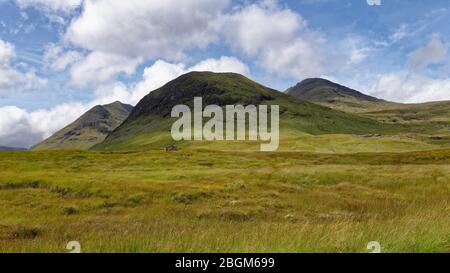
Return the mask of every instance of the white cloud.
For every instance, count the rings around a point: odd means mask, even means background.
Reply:
[[[330,43],[327,39],[325,34],[311,29],[301,15],[283,6],[278,5],[276,1],[264,1],[237,8],[230,14],[223,16],[221,20],[221,28],[226,41],[233,49],[255,59],[257,63],[268,72],[301,80],[308,77],[317,77],[327,74],[338,73],[347,68],[363,61],[369,54],[371,50],[364,42],[361,37],[353,36],[345,37],[340,43]]]
[[[66,52],[62,47],[52,44],[50,44],[46,49],[45,53],[43,58],[45,67],[50,69],[54,71],[63,71],[67,68],[73,64],[81,60],[83,56],[80,52],[71,50]]]
[[[11,59],[15,57],[15,50],[13,45],[4,41],[0,39],[0,65],[5,65],[10,63]]]
[[[400,71],[381,76],[375,85],[371,88],[370,93],[374,95],[391,101],[413,103],[417,103],[429,101],[450,100],[450,79],[435,79],[406,71]]]
[[[361,63],[369,57],[369,56],[375,49],[368,45],[366,41],[362,37],[356,36],[349,36],[340,43],[340,48],[346,55],[347,64],[350,66],[356,65]]]
[[[101,52],[92,52],[82,60],[74,64],[71,68],[70,74],[71,76],[71,83],[75,86],[82,87],[91,84],[95,85],[108,82],[114,79],[119,74],[123,73],[127,75],[131,75],[135,73],[136,67],[143,61],[142,58],[130,58],[113,54]]]
[[[142,63],[143,58],[131,58],[124,56],[96,51],[88,53],[85,57],[80,51],[68,50],[59,45],[50,44],[47,46],[43,57],[44,65],[47,69],[54,71],[63,71],[70,67],[70,85],[77,87],[84,87],[88,85],[97,86],[101,84],[106,84],[112,82],[119,74],[133,75],[138,65]]]
[[[411,34],[410,29],[409,31],[410,26],[406,24],[401,24],[389,37],[390,43],[395,43],[401,40]]]
[[[131,104],[135,105],[141,99],[150,92],[162,86],[168,82],[185,73],[185,64],[179,63],[172,64],[161,60],[157,60],[152,66],[145,68],[143,73],[142,80],[130,88],[130,97],[128,101]]]
[[[120,101],[124,103],[129,103],[131,94],[126,85],[120,82],[114,82],[103,85],[99,86],[95,91],[96,99],[91,103],[94,105],[101,105],[108,104],[115,101]]]
[[[37,76],[33,70],[29,70],[25,72],[21,72],[12,67],[11,61],[16,57],[14,45],[11,44],[0,39],[0,95],[7,95],[12,92],[16,92],[40,87],[46,84],[48,81]]]
[[[5,146],[18,147],[26,147],[32,143],[38,141],[41,137],[33,134],[29,130],[31,126],[28,116],[27,112],[23,110],[13,106],[9,107],[4,107],[0,108],[0,137],[1,145]]]
[[[277,6],[276,2],[261,2],[241,7],[235,10],[232,14],[224,16],[221,22],[225,38],[227,42],[231,47],[257,59],[258,64],[268,71],[278,74],[283,74],[300,79],[311,76],[317,76],[322,74],[327,70],[323,64],[322,53],[325,42],[324,36],[317,32],[313,32],[308,29],[306,21],[298,14],[287,8],[281,8]]]
[[[230,1],[208,0],[171,0],[161,1],[151,0],[147,1],[133,0],[128,1],[114,0],[85,0],[82,13],[72,21],[65,34],[65,41],[95,53],[100,52],[114,56],[128,57],[123,63],[140,58],[144,60],[161,59],[172,61],[186,61],[186,51],[193,49],[203,49],[221,37],[232,49],[253,59],[264,69],[274,74],[291,77],[300,80],[307,77],[319,76],[341,70],[344,65],[352,65],[365,59],[369,53],[368,47],[361,47],[358,40],[350,37],[346,46],[329,45],[324,34],[311,30],[301,15],[273,0],[267,0],[241,6],[235,6],[229,11],[225,9]],[[99,78],[101,82],[111,81],[119,72],[128,74],[129,68],[103,66],[102,72]],[[86,67],[97,63],[87,61],[83,62],[84,71],[77,76],[77,69],[81,64],[75,65],[72,69],[72,78],[76,78],[75,84],[84,85],[83,75],[90,76],[85,71],[92,71]],[[93,82],[93,78],[86,80],[87,84]]]
[[[32,7],[42,12],[50,21],[59,23],[63,24],[66,22],[64,17],[70,14],[80,6],[83,0],[14,0],[20,8],[25,8]]]
[[[429,101],[450,100],[450,79],[446,71],[448,63],[448,45],[444,43],[438,34],[433,34],[426,45],[415,50],[407,56],[409,66],[402,70],[396,71],[389,73],[379,75],[372,87],[368,88],[369,92],[373,95],[380,97],[384,99],[398,102],[419,103]],[[435,71],[427,71],[437,73],[424,73],[426,68],[438,64],[443,64]]]
[[[264,68],[270,72],[279,74],[284,73],[299,80],[308,77],[316,77],[326,73],[329,67],[325,65],[325,56],[318,51],[324,46],[325,40],[320,34],[317,34],[315,39],[311,39],[298,38],[287,44],[282,48],[267,48],[262,57],[261,62]]]
[[[52,134],[77,118],[88,109],[88,105],[84,105],[77,103],[67,103],[58,106],[50,110],[40,110],[32,112],[28,112],[17,107],[12,106],[0,108],[0,144],[4,146],[19,147],[25,147],[27,148],[46,138]]]
[[[300,15],[288,9],[280,9],[272,5],[260,4],[252,4],[235,10],[233,14],[224,16],[222,20],[225,38],[232,47],[238,50],[242,50],[246,54],[254,56],[268,49],[278,48],[292,41],[298,34],[298,32],[306,27],[306,23]]]
[[[419,71],[424,69],[428,66],[434,64],[438,64],[446,60],[448,49],[448,45],[445,44],[437,34],[434,34],[427,45],[423,47],[417,49],[408,55],[408,62],[414,70]]]
[[[233,57],[222,56],[218,59],[208,59],[204,60],[197,64],[189,68],[188,71],[202,71],[223,72],[232,72],[241,74],[249,76],[250,72],[248,66],[237,59]]]
[[[15,0],[18,5],[23,8],[28,7],[34,7],[41,10],[48,12],[59,12],[68,13],[72,11],[81,5],[82,0]]]
[[[74,44],[93,51],[100,51],[123,56],[143,56],[149,58],[162,58],[173,60],[183,58],[185,50],[195,48],[204,48],[216,39],[217,28],[216,19],[228,4],[228,0],[149,0],[145,1],[139,0],[85,0],[82,14],[72,22],[66,33],[65,38]]]

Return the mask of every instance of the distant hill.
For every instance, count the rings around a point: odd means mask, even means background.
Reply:
[[[431,102],[415,104],[397,104],[397,105],[365,112],[364,115],[371,118],[376,119],[384,123],[398,124],[407,125],[411,131],[428,135],[433,135],[446,136],[446,140],[450,142],[450,101],[438,101],[436,102]]]
[[[72,149],[88,149],[94,145],[103,141],[108,134],[116,128],[127,118],[133,107],[130,105],[124,104],[120,102],[116,102],[106,105],[99,105],[92,108],[75,121],[42,142],[31,148],[35,150]]]
[[[384,123],[398,124],[407,125],[407,131],[426,134],[439,134],[450,135],[449,129],[450,115],[450,101],[444,101],[414,104],[407,104],[390,102],[366,95],[360,92],[327,80],[318,78],[307,79],[288,89],[286,92],[291,95],[311,102],[335,109],[351,113],[357,113],[372,118],[376,119]]]
[[[0,146],[0,151],[23,151],[27,150],[26,148],[14,147],[12,147]]]
[[[312,78],[304,80],[293,87],[289,88],[286,93],[299,98],[305,100],[326,106],[332,108],[350,112],[362,112],[379,109],[380,107],[384,108],[397,105],[396,103],[385,101],[362,93],[358,91],[338,84],[325,79],[317,78]]]
[[[194,97],[202,96],[204,105],[213,104],[221,106],[232,104],[253,105],[267,104],[268,105],[275,104],[280,106],[280,126],[281,134],[308,134],[315,135],[336,133],[347,134],[358,134],[388,132],[396,129],[395,126],[383,124],[374,120],[356,115],[342,112],[311,103],[261,85],[241,75],[232,73],[192,72],[181,76],[149,94],[138,103],[126,121],[111,133],[104,141],[92,148],[113,150],[122,149],[161,148],[174,143],[170,135],[170,129],[174,119],[170,117],[172,107],[179,104],[185,104],[192,107]],[[177,145],[201,145],[197,142],[177,143]],[[218,142],[214,145],[225,145]]]

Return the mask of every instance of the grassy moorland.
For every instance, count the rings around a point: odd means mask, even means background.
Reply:
[[[159,150],[140,152],[76,151],[30,152],[0,152],[0,252],[65,252],[66,243],[73,240],[80,241],[83,252],[337,252],[365,252],[368,241],[380,241],[383,252],[450,252],[450,149],[396,153],[348,153],[344,154],[295,152],[262,153],[258,152],[234,152],[184,149],[180,151],[167,153]]]
[[[399,109],[374,109],[369,113],[348,113],[307,102],[265,87],[240,75],[228,73],[188,73],[152,92],[138,103],[126,120],[90,151],[0,152],[0,252],[63,252],[68,241],[80,241],[83,252],[367,252],[366,245],[371,241],[381,242],[383,252],[450,252],[450,142],[447,104],[418,105]],[[206,142],[190,141],[175,143],[169,132],[173,121],[170,117],[172,107],[179,104],[192,106],[193,98],[201,95],[204,104],[280,105],[280,146],[276,153],[261,153],[259,142]],[[175,144],[181,149],[175,152],[164,152],[162,148]]]

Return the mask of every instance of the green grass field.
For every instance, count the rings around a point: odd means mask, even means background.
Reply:
[[[332,153],[282,152],[272,153],[192,150],[186,149],[169,153],[158,150],[134,152],[79,151],[19,152],[0,152],[0,252],[66,252],[65,245],[70,241],[80,241],[83,252],[367,252],[366,246],[369,241],[380,241],[383,252],[450,252],[450,149],[389,153],[374,152],[356,153]]]
[[[371,112],[362,114],[347,113],[306,102],[268,88],[237,74],[189,73],[169,83],[142,99],[123,123],[89,151],[0,152],[0,252],[65,252],[68,241],[80,241],[83,252],[367,252],[367,244],[372,241],[380,241],[383,252],[450,252],[450,144],[447,103],[425,105]],[[202,95],[204,104],[226,105],[231,104],[280,105],[280,147],[275,153],[260,153],[260,143],[247,141],[175,142],[169,132],[174,119],[169,117],[172,107],[180,103],[192,106],[193,98]],[[175,152],[164,152],[162,148],[176,144],[180,150]]]

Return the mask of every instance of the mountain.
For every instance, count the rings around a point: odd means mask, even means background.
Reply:
[[[174,144],[170,134],[171,125],[176,120],[170,117],[172,107],[179,104],[185,104],[192,108],[194,97],[203,97],[203,106],[213,104],[220,106],[240,104],[245,105],[270,105],[274,104],[280,106],[280,126],[281,134],[288,135],[308,134],[315,135],[336,133],[337,134],[358,134],[388,132],[397,130],[396,126],[383,124],[374,120],[356,115],[338,111],[296,98],[284,93],[263,86],[241,75],[232,73],[192,72],[181,76],[149,94],[138,103],[124,123],[116,129],[101,143],[92,148],[97,149],[104,149],[111,150],[124,149],[160,148]],[[183,142],[176,145],[204,145],[199,142]],[[218,142],[205,145],[220,145]]]
[[[0,146],[0,151],[23,151],[27,150],[26,148],[14,147],[12,147]]]
[[[338,84],[325,79],[317,78],[313,78],[304,80],[293,87],[289,88],[286,93],[304,100],[323,105],[332,108],[352,112],[362,112],[379,109],[380,107],[384,108],[397,105],[395,103],[389,102],[367,95],[355,90]]]
[[[128,116],[132,110],[133,106],[117,102],[106,105],[97,105],[88,111],[75,121],[42,142],[31,148],[35,150],[72,149],[88,149],[94,145],[103,141],[107,135],[120,125]]]
[[[396,124],[401,124],[407,127],[405,131],[431,135],[436,134],[450,135],[449,129],[450,115],[450,101],[444,101],[414,104],[407,104],[390,102],[366,95],[360,92],[327,80],[318,78],[307,79],[288,89],[287,94],[318,104],[335,109],[351,113],[356,113],[385,123]]]

